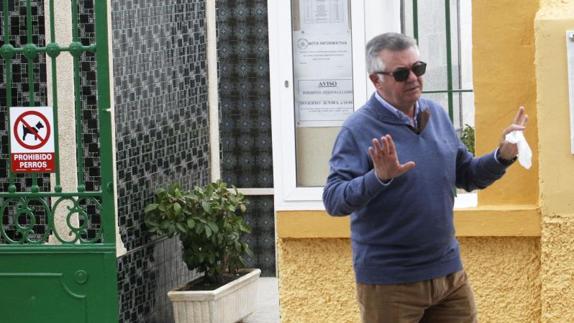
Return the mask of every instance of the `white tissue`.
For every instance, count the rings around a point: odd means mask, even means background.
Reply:
[[[509,133],[505,136],[505,140],[511,143],[517,144],[518,152],[518,160],[520,164],[526,169],[530,169],[532,165],[531,158],[532,160],[532,152],[523,134],[523,131],[514,131]]]

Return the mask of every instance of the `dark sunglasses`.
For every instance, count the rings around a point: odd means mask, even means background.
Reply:
[[[402,67],[396,69],[392,72],[386,72],[382,71],[374,72],[377,74],[392,75],[395,81],[399,82],[403,82],[407,80],[409,76],[411,71],[418,77],[423,75],[426,71],[427,63],[420,61],[416,61],[410,68]]]

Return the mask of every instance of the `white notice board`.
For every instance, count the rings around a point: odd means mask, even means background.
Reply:
[[[299,10],[294,10],[292,38],[293,44],[293,59],[295,114],[297,127],[333,127],[340,126],[345,119],[353,112],[353,73],[352,40],[350,14],[350,0],[299,0],[295,7]]]

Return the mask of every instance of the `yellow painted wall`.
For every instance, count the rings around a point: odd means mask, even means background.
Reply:
[[[352,267],[351,248],[349,239],[281,239],[278,245],[281,318],[283,323],[360,322],[355,296],[355,283]],[[480,322],[540,322],[540,314],[539,247],[537,238],[460,238],[461,247],[464,264],[474,289]]]
[[[540,268],[540,247],[538,238],[523,238],[513,237],[493,238],[459,238],[464,266],[470,278],[477,304],[480,322],[527,322],[532,323],[540,321],[540,280],[539,276]]]
[[[278,256],[281,323],[287,323],[360,322],[358,309],[355,300],[355,286],[350,243],[350,239],[280,239],[277,246]]]
[[[524,105],[529,116],[528,128],[525,135],[533,151],[534,156],[537,156],[536,86],[534,60],[534,18],[539,6],[538,0],[472,0],[473,26],[473,67],[475,100],[476,152],[480,155],[495,149],[501,138],[502,130],[510,124],[519,106]],[[485,190],[478,193],[479,205],[506,204],[538,204],[538,164],[535,157],[532,168],[528,171],[520,167],[511,167],[505,177]]]
[[[565,215],[567,214],[574,215],[574,202],[572,185],[574,181],[574,158],[570,151],[570,132],[568,102],[568,89],[566,47],[566,30],[574,30],[574,0],[560,7],[555,6],[556,1],[548,1],[551,5],[541,10],[537,18],[536,34],[537,50],[536,54],[537,74],[539,80],[538,89],[540,93],[538,110],[540,114],[539,126],[541,130],[539,134],[540,140],[540,158],[541,186],[544,192],[542,207],[544,213],[549,214],[553,213]]]
[[[508,236],[531,237],[539,237],[541,233],[540,220],[540,211],[537,207],[529,206],[508,205],[504,206],[483,207],[454,210],[454,222],[457,236],[472,237],[489,237],[493,236],[500,237]],[[276,213],[277,235],[281,238],[295,239],[318,238],[350,238],[350,232],[349,217],[330,217],[323,211],[280,211]]]
[[[543,1],[535,23],[536,33],[536,67],[538,102],[538,123],[539,135],[541,207],[542,219],[541,254],[541,278],[542,322],[574,322],[574,170],[574,157],[570,152],[569,136],[570,132],[568,104],[568,90],[566,48],[566,30],[574,31],[574,1]]]

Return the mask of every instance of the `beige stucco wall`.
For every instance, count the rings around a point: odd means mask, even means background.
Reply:
[[[540,176],[542,223],[541,250],[541,278],[542,322],[574,322],[574,157],[570,152],[570,132],[568,102],[568,90],[566,48],[566,30],[574,31],[574,1],[543,1],[541,3],[542,7],[536,18],[536,68],[539,120],[538,118],[540,161]]]
[[[68,126],[75,124],[74,92],[67,89],[74,89],[73,72],[73,59],[69,53],[63,53],[57,57],[56,74],[56,80],[58,88],[58,95],[55,99],[52,90],[47,91],[48,101],[53,108],[53,102],[57,100],[59,108],[53,112],[58,121],[58,155],[67,157],[58,159],[60,169],[69,171],[60,172],[61,180],[60,185],[63,192],[75,191],[77,187],[77,168],[75,127]],[[54,16],[55,41],[61,44],[68,45],[72,40],[71,2],[63,2],[58,5],[58,9],[62,13]],[[72,241],[76,236],[70,233],[66,220],[67,212],[66,207],[72,207],[71,203],[65,201],[62,206],[57,208],[54,215],[54,226],[61,239]],[[46,73],[47,88],[52,89],[54,85],[52,77],[53,73],[52,68],[52,58],[47,58]],[[50,17],[49,2],[44,2],[44,8],[46,15],[44,21],[46,30],[50,31]],[[53,233],[49,239],[49,243],[60,244]],[[73,226],[78,227],[78,218],[74,216],[70,220]],[[56,183],[56,174],[51,174],[50,183]],[[45,37],[51,42],[51,36]]]

